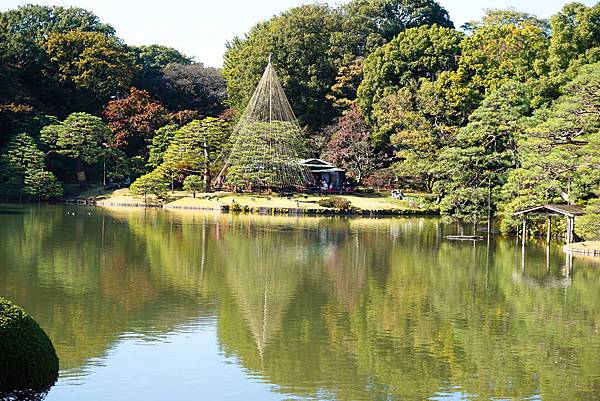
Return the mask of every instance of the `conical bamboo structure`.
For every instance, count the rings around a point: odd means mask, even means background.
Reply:
[[[220,176],[226,185],[237,188],[292,188],[305,187],[313,183],[313,176],[308,168],[298,163],[304,154],[301,129],[270,60],[244,112],[232,134],[232,148]]]

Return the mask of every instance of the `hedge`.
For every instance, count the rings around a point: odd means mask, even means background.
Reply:
[[[9,394],[21,391],[46,391],[58,380],[59,362],[55,350],[50,340],[34,319],[29,316],[24,310],[4,298],[0,298],[0,400]]]

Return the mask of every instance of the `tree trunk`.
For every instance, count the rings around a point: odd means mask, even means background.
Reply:
[[[209,164],[209,154],[208,149],[206,144],[205,142],[204,151],[205,160],[204,177],[205,191],[210,193],[211,187],[211,178]]]
[[[205,168],[204,173],[204,180],[205,190],[206,192],[210,192],[211,190],[211,177],[210,170],[207,165]]]
[[[81,158],[79,157],[75,159],[76,167],[75,167],[77,179],[81,188],[83,189],[87,188],[87,181],[84,169],[84,164]]]
[[[492,220],[491,201],[491,197],[492,193],[491,188],[491,179],[489,179],[488,182],[488,198],[487,223],[487,227],[488,237],[491,233]]]

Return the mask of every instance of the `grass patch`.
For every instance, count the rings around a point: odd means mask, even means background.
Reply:
[[[236,194],[224,192],[208,193],[197,193],[195,198],[189,193],[182,191],[169,192],[169,199],[162,203],[167,207],[176,208],[192,208],[220,210],[224,205],[233,208],[252,209],[265,208],[288,209],[303,209],[320,210],[332,208],[321,205],[327,204],[329,199],[341,199],[350,203],[351,207],[365,211],[388,211],[423,210],[426,205],[422,205],[418,200],[411,201],[394,199],[387,195],[379,193],[344,195],[325,195],[321,196],[313,195],[296,194],[289,196],[258,194]],[[123,205],[144,206],[144,198],[139,196],[132,196],[127,188],[109,191],[96,197],[99,201],[103,201],[105,205]],[[152,196],[148,196],[146,202],[152,204],[158,202]]]

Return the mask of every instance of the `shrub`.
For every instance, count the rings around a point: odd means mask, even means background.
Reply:
[[[24,183],[24,192],[30,197],[39,201],[54,199],[62,196],[63,190],[54,173],[46,171],[40,171],[26,176]]]
[[[13,394],[23,391],[45,391],[58,380],[59,361],[54,348],[50,340],[38,324],[19,307],[0,297],[0,399],[9,394]]]
[[[148,194],[152,194],[159,198],[163,198],[166,197],[168,190],[168,182],[160,172],[154,171],[138,178],[130,187],[130,192],[134,195],[143,195],[145,200]]]
[[[205,190],[205,185],[203,181],[202,177],[201,177],[197,175],[190,175],[185,178],[183,188],[185,191],[192,192],[194,198],[196,197],[196,193]]]
[[[317,203],[320,206],[328,208],[333,208],[343,210],[347,210],[351,208],[351,202],[345,198],[337,196],[329,197],[320,199]]]
[[[392,188],[395,182],[397,181],[396,176],[392,169],[388,168],[381,168],[383,169],[376,170],[363,180],[363,185],[369,188],[374,188],[378,191],[381,189],[387,189]]]

